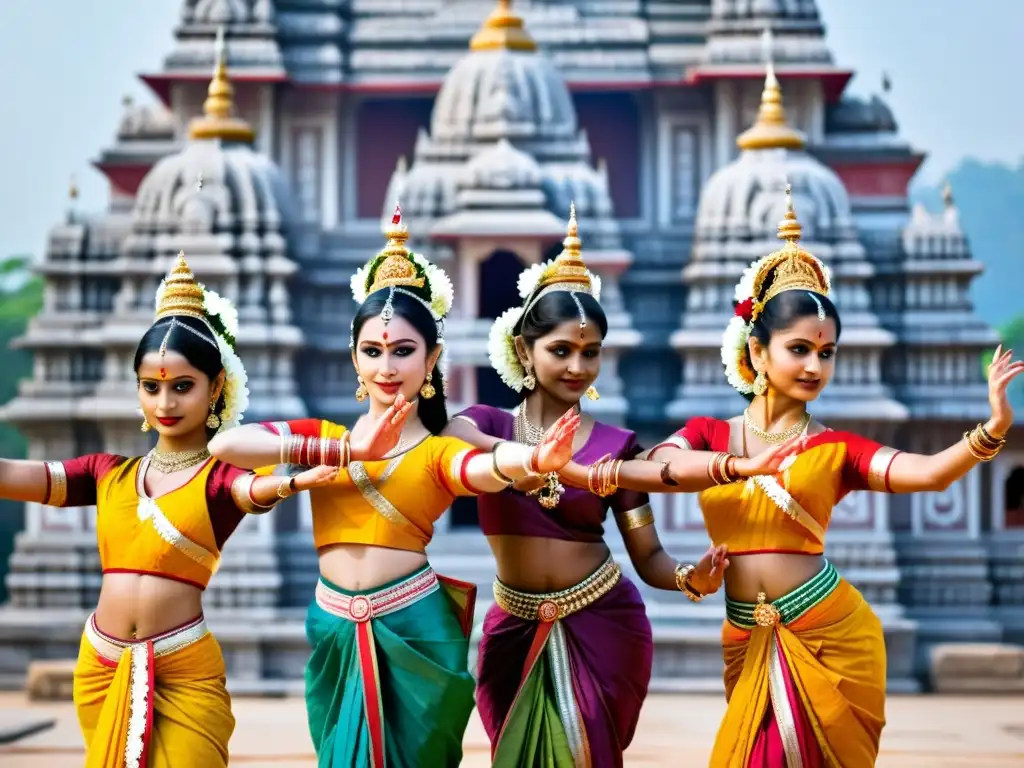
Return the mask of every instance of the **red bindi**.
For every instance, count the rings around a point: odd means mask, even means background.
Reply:
[[[160,371],[160,375],[161,379],[166,379],[167,375],[166,369],[161,367]]]
[[[383,334],[383,340],[386,341],[388,340],[388,335],[386,331]]]
[[[818,335],[818,339],[820,340],[824,337],[823,336],[822,332],[819,331]]]

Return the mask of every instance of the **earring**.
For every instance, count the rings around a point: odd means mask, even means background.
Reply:
[[[433,372],[429,371],[424,382],[419,391],[420,395],[425,399],[432,399],[436,394],[436,390],[432,383]]]
[[[536,386],[537,382],[535,377],[531,370],[527,368],[527,373],[523,380],[523,386],[528,390],[533,390]]]
[[[144,419],[142,423],[140,428],[141,432],[145,433],[151,431],[151,426],[148,421],[149,420]]]
[[[220,416],[214,412],[216,401],[211,401],[210,406],[210,412],[206,420],[206,426],[210,429],[219,429],[222,423]]]
[[[368,391],[361,376],[356,376],[359,384],[355,393],[355,397],[358,402],[364,402],[368,397]]]
[[[598,391],[596,387],[592,385],[585,392],[586,397],[591,401],[595,401],[599,400],[600,396]]]
[[[768,383],[766,375],[763,371],[759,371],[757,374],[753,383],[753,393],[759,396],[764,395],[768,388]]]

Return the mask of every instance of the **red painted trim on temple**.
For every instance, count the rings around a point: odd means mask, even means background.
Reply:
[[[882,197],[905,196],[910,181],[924,160],[924,155],[913,155],[905,160],[895,161],[873,162],[868,158],[855,163],[837,163],[829,165],[838,175],[851,196],[870,197]]]
[[[105,163],[97,161],[93,163],[94,167],[107,178],[111,185],[120,193],[134,197],[142,181],[152,168],[152,164],[123,164]]]

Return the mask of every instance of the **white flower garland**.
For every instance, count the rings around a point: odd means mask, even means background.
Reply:
[[[517,289],[524,302],[523,306],[510,308],[494,321],[489,333],[488,344],[488,354],[492,367],[499,375],[504,383],[516,392],[522,392],[526,371],[515,348],[514,329],[524,313],[527,301],[533,296],[549,269],[554,267],[556,259],[534,264],[520,273],[517,283]],[[586,291],[596,300],[600,299],[602,283],[599,276],[587,269],[587,275],[590,281],[590,290]]]
[[[753,325],[752,321],[748,322],[743,316],[738,314],[731,318],[723,335],[721,357],[729,384],[742,394],[748,395],[753,393],[753,378],[748,377],[745,372],[750,372],[746,357],[749,340]],[[770,254],[753,261],[743,273],[734,290],[734,300],[739,305],[757,300],[753,295],[757,277],[766,262],[776,254]],[[815,261],[820,268],[825,281],[826,295],[831,292],[831,271],[819,260],[809,253],[805,254]]]
[[[451,310],[454,300],[454,288],[448,276],[443,269],[433,264],[419,253],[410,252],[410,257],[424,272],[425,283],[430,296],[429,307],[436,321],[444,318]],[[368,284],[371,271],[381,257],[376,257],[355,271],[350,281],[350,287],[353,298],[358,305],[364,303],[368,297]]]

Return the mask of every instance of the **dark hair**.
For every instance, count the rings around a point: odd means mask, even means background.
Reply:
[[[549,334],[562,324],[569,321],[578,321],[580,316],[579,308],[570,291],[556,290],[545,295],[536,301],[513,328],[513,336],[521,335],[530,347],[539,339]],[[598,324],[602,340],[606,337],[608,330],[608,321],[605,313],[599,302],[590,293],[574,292],[588,321]],[[524,388],[520,394],[524,399],[530,392]]]
[[[166,349],[181,354],[192,366],[206,375],[212,382],[224,369],[216,338],[211,331],[211,327],[199,319],[188,316],[174,316],[158,320],[149,328],[140,341],[136,350],[134,360],[134,369],[137,373],[144,357],[151,352],[158,352],[163,346],[166,338]],[[219,416],[224,410],[224,394],[222,389],[213,411]],[[208,436],[212,437],[216,430],[207,428]]]
[[[761,345],[767,347],[773,334],[791,327],[802,318],[819,315],[819,302],[827,318],[832,318],[836,326],[837,341],[841,333],[842,327],[838,311],[833,302],[825,295],[807,290],[799,289],[782,291],[767,302],[752,326],[750,336],[758,340]],[[774,272],[768,276],[762,288],[762,292],[767,293],[775,276]],[[748,347],[746,352],[747,362],[753,371],[753,364]],[[752,393],[744,396],[750,401],[753,397]]]
[[[419,301],[400,291],[394,291],[391,302],[394,313],[409,322],[424,338],[428,354],[436,348],[439,340],[437,323],[429,310]],[[432,383],[436,391],[435,396],[428,399],[420,397],[418,407],[418,414],[421,421],[431,434],[438,435],[447,426],[448,420],[442,374],[437,366],[433,372]],[[374,292],[360,305],[353,320],[352,329],[353,342],[357,341],[363,326],[369,319],[380,315],[391,292],[387,290],[381,289]]]

